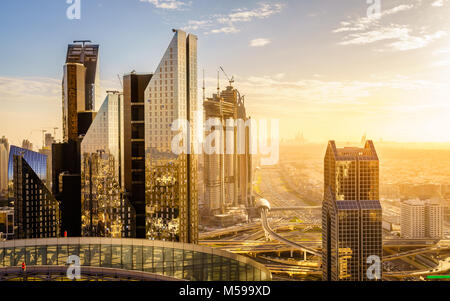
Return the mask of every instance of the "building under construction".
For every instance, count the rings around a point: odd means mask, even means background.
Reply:
[[[207,154],[204,155],[204,168],[205,204],[210,215],[218,215],[226,213],[228,208],[243,205],[247,206],[251,203],[252,197],[252,157],[250,151],[250,132],[249,127],[245,127],[243,133],[239,133],[235,125],[237,120],[248,121],[251,117],[247,117],[244,102],[244,98],[237,89],[233,88],[231,80],[230,85],[224,90],[215,94],[210,98],[205,99],[203,103],[205,121],[212,118],[216,118],[220,120],[221,128],[221,153]],[[244,141],[245,147],[245,151],[238,151],[239,140]],[[227,120],[233,119],[233,128],[227,129]],[[211,131],[205,132],[205,137],[209,135],[212,131],[219,130],[215,127],[211,127]],[[234,148],[231,152],[224,147],[230,145]],[[231,136],[234,140],[232,144],[227,141]],[[235,133],[232,135],[227,133]]]

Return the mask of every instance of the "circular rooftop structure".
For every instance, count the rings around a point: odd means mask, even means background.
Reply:
[[[264,208],[268,210],[272,209],[271,208],[269,201],[265,199],[261,198],[256,201],[256,207],[260,208]]]
[[[84,237],[82,238],[52,238],[13,240],[0,242],[0,280],[69,280],[64,276],[69,266],[68,257],[74,254],[80,258],[80,264],[81,280],[180,280],[203,281],[264,281],[271,280],[271,272],[263,265],[243,256],[220,250],[197,245],[169,242],[138,239],[93,238]],[[23,261],[26,265],[26,271],[21,271]]]

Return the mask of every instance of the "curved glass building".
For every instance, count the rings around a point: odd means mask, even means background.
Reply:
[[[26,263],[28,269],[37,266],[66,266],[69,255],[76,255],[80,257],[81,272],[83,275],[83,267],[97,267],[121,270],[123,275],[124,270],[132,271],[140,271],[168,277],[194,281],[264,281],[271,280],[271,273],[265,266],[246,257],[227,252],[198,245],[138,239],[98,238],[82,237],[84,238],[51,238],[23,240],[16,240],[0,242],[0,272],[6,268],[21,266],[22,262]]]

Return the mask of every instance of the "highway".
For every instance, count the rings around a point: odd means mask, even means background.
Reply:
[[[412,271],[389,272],[383,272],[383,276],[386,277],[395,277],[399,278],[424,276],[444,273],[450,270],[450,258],[448,258],[445,260],[440,261],[438,266],[436,268],[420,270]]]
[[[269,208],[265,207],[267,208],[262,207],[260,210],[261,210],[261,219],[263,228],[267,234],[268,235],[272,238],[276,240],[284,243],[296,249],[299,249],[306,252],[317,256],[321,256],[321,253],[312,248],[305,246],[307,245],[297,243],[287,239],[276,233],[271,229],[269,224],[267,220],[267,213],[269,209]]]

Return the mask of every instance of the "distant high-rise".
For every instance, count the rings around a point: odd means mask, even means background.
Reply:
[[[155,239],[193,243],[198,242],[198,206],[197,183],[197,155],[194,154],[193,149],[195,138],[195,126],[194,115],[197,109],[197,37],[193,35],[186,36],[186,33],[180,30],[174,30],[175,34],[147,87],[145,91],[145,154],[139,152],[134,154],[137,158],[145,155],[146,165],[145,181],[146,185],[146,236]],[[170,130],[175,120],[190,121],[190,130],[183,144],[190,153],[175,154],[172,150],[172,139],[179,133]]]
[[[94,120],[81,143],[81,199],[82,221],[82,236],[134,237],[134,210],[124,193],[123,134],[123,95],[118,92],[108,92],[107,96]]]
[[[123,116],[124,122],[124,129],[123,134],[124,144],[124,187],[125,193],[133,206],[136,214],[136,238],[146,238],[146,214],[145,191],[145,117],[145,98],[144,93],[153,74],[139,74],[133,72],[123,77],[123,102],[124,112]]]
[[[382,209],[379,200],[379,160],[373,142],[369,140],[365,144],[364,148],[353,147],[337,148],[334,141],[329,142],[324,161],[324,199],[322,209],[322,267],[324,280],[339,281],[337,280],[358,281],[368,280],[367,271],[372,262],[367,262],[368,257],[374,255],[382,259]]]
[[[2,141],[0,141],[0,200],[6,198],[8,193],[7,194],[8,188],[8,162],[9,144],[8,146],[7,141],[6,139],[6,143],[2,143]]]
[[[17,152],[11,153],[12,161],[14,208],[14,224],[16,228],[15,235],[16,239],[30,238],[59,237],[60,227],[59,204],[49,190],[42,180],[42,174],[45,170],[41,163],[46,161],[46,156],[41,154],[22,149]],[[38,167],[38,170],[33,169],[32,166]],[[24,158],[26,153],[27,159]]]
[[[401,236],[408,239],[442,239],[443,234],[444,208],[438,201],[428,200],[424,201],[422,200],[406,200],[401,203]]]
[[[250,133],[246,127],[244,133],[238,133],[237,128],[227,129],[226,121],[230,119],[234,122],[240,118],[244,123],[249,119],[246,115],[244,103],[244,97],[241,97],[239,91],[231,86],[229,86],[219,94],[214,94],[212,98],[206,99],[203,103],[205,120],[217,118],[222,125],[222,133],[223,153],[204,154],[205,201],[210,214],[223,213],[226,206],[235,206],[239,204],[248,205],[251,199],[252,186],[251,185],[251,156],[249,149]],[[243,142],[245,146],[244,152],[239,153],[237,147],[242,134],[244,136]],[[232,145],[234,149],[230,150],[225,149],[227,145]],[[233,135],[226,135],[229,130]],[[205,132],[206,137],[211,132]],[[231,136],[232,142],[227,141]],[[212,128],[212,132],[218,129]]]
[[[28,139],[24,139],[22,142],[22,148],[32,151],[33,149],[33,145]]]
[[[47,182],[47,186],[51,191],[52,185],[52,144],[56,142],[54,138],[50,133],[46,133],[48,134],[45,134],[44,143],[43,147],[38,152],[47,156],[47,177],[46,184]]]
[[[13,239],[14,237],[14,208],[8,207],[0,207],[0,241],[4,239]]]

